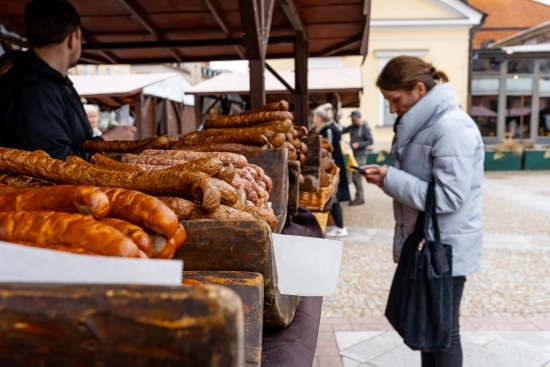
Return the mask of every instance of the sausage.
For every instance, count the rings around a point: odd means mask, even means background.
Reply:
[[[286,139],[286,135],[282,133],[277,133],[270,141],[271,145],[272,143],[273,148],[278,148],[282,147],[287,138]]]
[[[267,209],[256,206],[244,206],[243,210],[247,213],[250,214],[256,218],[264,220],[268,224],[272,231],[276,229],[278,224],[278,220],[271,209]]]
[[[238,115],[245,115],[252,114],[260,112],[275,111],[288,111],[289,109],[289,105],[287,101],[283,100],[280,100],[282,101],[269,103],[260,107],[246,111]]]
[[[202,158],[190,162],[183,160],[169,158],[161,155],[141,155],[125,154],[122,158],[123,162],[134,164],[146,164],[151,165],[164,166],[163,168],[169,168],[182,171],[201,172],[211,176],[217,174],[225,164],[220,160],[213,157]]]
[[[172,149],[176,149],[180,146],[199,145],[215,143],[235,143],[247,145],[262,146],[269,143],[265,133],[252,133],[241,134],[236,132],[228,131],[224,134],[216,135],[194,135],[190,137],[183,137],[179,144],[172,146]],[[269,137],[270,137],[274,134],[270,132]]]
[[[172,259],[179,248],[184,244],[187,237],[186,231],[182,225],[180,224],[174,236],[167,241],[165,245],[160,250],[153,254],[153,258]]]
[[[148,257],[152,257],[153,251],[153,245],[151,240],[149,236],[143,229],[138,226],[123,220],[115,218],[105,218],[100,221],[116,229],[131,239],[144,254]]]
[[[235,220],[250,219],[254,219],[254,216],[246,212],[239,210],[223,205],[221,205],[218,209],[212,212],[206,212],[200,207],[196,205],[191,213],[189,220],[211,219],[212,220],[228,220],[232,219]]]
[[[111,203],[111,207],[108,214],[109,217],[121,219],[139,226],[144,227],[170,238],[175,234],[178,226],[178,219],[174,212],[159,200],[156,198],[137,191],[113,188],[102,187],[101,189],[108,197]]]
[[[99,188],[87,186],[65,185],[57,186],[20,189],[12,192],[0,194],[0,211],[4,212],[15,211],[51,211],[71,213],[79,213],[87,215],[92,215],[97,219],[101,219],[105,217],[110,209],[110,201],[106,194],[102,192]]]
[[[119,231],[86,215],[45,211],[37,212],[8,212],[0,213],[0,240],[14,242],[36,243],[42,245],[58,245],[73,248],[80,248],[86,251],[91,251],[105,256],[140,257],[140,251],[135,243]]]
[[[84,142],[81,146],[83,150],[94,153],[103,152],[138,152],[147,149],[168,149],[173,142],[174,144],[174,138],[162,136],[158,137],[140,140],[118,141],[88,140]]]
[[[124,171],[129,171],[138,172],[142,169],[108,158],[101,154],[97,153],[91,157],[90,162],[98,166],[104,167],[110,169]]]
[[[171,197],[156,197],[174,212],[179,220],[183,220],[188,219],[195,205],[195,204],[191,202],[181,198]]]
[[[235,176],[236,172],[235,167],[230,163],[223,163],[222,167],[213,177],[223,181],[227,183],[231,184]]]
[[[35,187],[50,186],[54,186],[55,184],[50,182],[30,177],[22,175],[11,173],[4,173],[0,175],[0,184],[2,184],[17,187]]]
[[[216,187],[210,183],[208,179],[193,172],[180,172],[172,170],[163,170],[155,172],[123,172],[65,162],[45,157],[29,152],[6,148],[0,148],[0,170],[14,172],[51,181],[58,183],[113,187],[136,190],[155,195],[174,196],[182,197],[202,203],[203,207],[208,210],[215,210],[220,202],[220,194]]]
[[[230,143],[212,143],[210,144],[204,144],[188,146],[178,145],[173,146],[173,149],[184,151],[201,152],[228,152],[237,153],[256,152],[260,150],[267,149],[269,148],[267,144],[262,146],[253,146],[240,144]]]
[[[246,158],[242,155],[233,153],[225,152],[196,152],[190,151],[172,150],[168,151],[158,150],[146,150],[140,155],[149,155],[154,156],[158,155],[168,157],[168,158],[184,160],[189,161],[194,161],[199,159],[208,158],[216,158],[220,160],[225,163],[230,163],[236,168],[241,168],[247,166],[248,162]]]
[[[261,112],[243,115],[213,116],[211,114],[205,123],[205,129],[218,128],[239,127],[243,127],[273,121],[284,120],[288,119],[293,121],[293,114],[287,111],[274,111],[272,112]]]
[[[255,125],[255,127],[262,128],[266,128],[274,132],[275,133],[282,133],[287,134],[285,133],[290,132],[293,126],[291,120],[287,119],[286,120],[274,121],[272,121],[264,123],[257,125]]]

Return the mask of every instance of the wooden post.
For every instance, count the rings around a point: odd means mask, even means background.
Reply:
[[[308,54],[308,43],[303,32],[297,32],[296,35],[294,50],[295,64],[295,91],[294,95],[295,109],[295,124],[308,127],[309,106],[308,89],[308,70],[307,66]]]
[[[265,79],[264,75],[265,67],[265,59],[258,60],[250,60],[250,100],[251,108],[256,108],[261,106],[266,103],[265,87]]]
[[[179,132],[179,125],[176,111],[174,105],[175,102],[172,101],[167,98],[165,101],[165,111],[166,125],[167,135],[177,135]]]
[[[202,123],[202,114],[203,96],[199,96],[195,95],[195,103],[194,107],[195,113],[195,119],[196,129],[198,129]]]

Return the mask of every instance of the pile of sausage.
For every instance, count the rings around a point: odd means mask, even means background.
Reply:
[[[199,152],[168,150],[146,150],[139,155],[129,154],[122,155],[122,162],[132,167],[150,172],[156,172],[171,167],[186,170],[190,168],[222,180],[230,184],[237,192],[242,191],[246,200],[240,201],[244,205],[253,205],[266,208],[273,185],[271,178],[266,175],[263,169],[255,165],[249,164],[245,157],[236,153],[224,152]],[[93,163],[96,159],[96,154],[92,158]]]
[[[45,248],[80,254],[143,258],[161,258],[170,259],[186,240],[186,231],[179,223],[176,214],[158,199],[136,191],[124,189],[78,185],[36,186],[40,181],[23,177],[19,182],[19,186],[0,184],[0,240],[36,247]]]
[[[133,190],[152,196],[159,203],[171,209],[176,220],[193,219],[261,219],[266,221],[273,230],[277,224],[277,219],[270,210],[264,207],[249,208],[245,195],[231,185],[236,175],[236,169],[233,163],[238,167],[245,168],[247,162],[245,158],[239,155],[224,153],[187,153],[187,157],[192,159],[183,164],[158,170],[148,171],[142,168],[112,160],[99,154],[93,155],[90,163],[72,155],[63,161],[50,158],[45,152],[30,152],[0,147],[0,172],[9,172],[0,176],[0,181],[4,186],[41,187],[55,185],[82,185],[115,189]],[[136,207],[136,211],[149,209]],[[166,203],[177,203],[177,206],[171,206]],[[225,159],[225,162],[213,156]]]
[[[328,187],[333,180],[334,180],[334,176],[337,171],[336,166],[333,159],[331,154],[334,149],[333,147],[325,137],[322,141],[321,154],[321,168],[320,183],[320,187]]]
[[[307,128],[292,126],[293,116],[288,110],[289,106],[286,100],[274,103],[267,104],[259,108],[232,115],[209,115],[202,131],[193,132],[186,135],[177,143],[171,145],[171,149],[196,151],[221,151],[241,153],[253,150],[273,148],[286,148],[289,153],[289,160],[305,163],[305,154],[307,150],[307,145],[301,141],[308,133]]]

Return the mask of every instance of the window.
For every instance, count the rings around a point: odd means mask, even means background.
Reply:
[[[513,60],[515,59],[511,59],[509,60],[508,61],[508,73],[511,74],[533,74],[534,70],[534,60],[525,59],[521,59]]]
[[[500,80],[497,78],[478,78],[472,80],[472,101],[470,111],[470,115],[478,126],[483,137],[497,137],[498,107],[499,92]]]
[[[550,77],[543,77],[539,82],[539,91],[540,95],[539,104],[538,123],[538,127],[537,136],[540,138],[550,138]],[[543,61],[543,63],[547,61]],[[542,64],[541,67],[542,70]]]
[[[505,126],[505,133],[507,137],[517,139],[528,139],[530,135],[532,106],[533,78],[515,75],[506,79],[506,103]]]

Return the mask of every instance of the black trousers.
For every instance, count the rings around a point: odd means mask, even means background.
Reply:
[[[459,329],[459,313],[460,305],[466,278],[467,277],[453,277],[452,327],[451,342],[450,348],[434,352],[422,353],[421,354],[422,367],[462,367],[463,361],[463,357]]]

